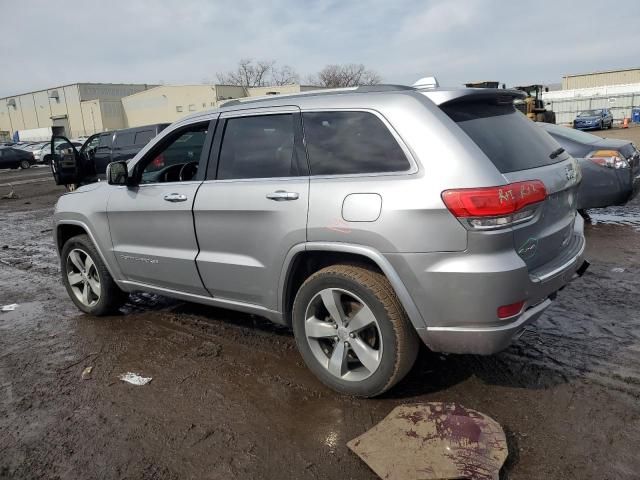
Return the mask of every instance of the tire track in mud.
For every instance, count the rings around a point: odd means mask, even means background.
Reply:
[[[490,370],[492,366],[498,365],[497,372],[487,376],[500,382],[511,381],[528,385],[552,380],[542,378],[545,371],[555,373],[565,380],[572,377],[586,379],[594,383],[640,398],[640,255],[631,245],[623,272],[612,271],[619,263],[603,260],[595,261],[585,276],[571,283],[536,324],[528,326],[523,335],[505,352],[490,358],[462,357],[442,365],[444,369],[459,368]],[[3,211],[0,223],[0,263],[13,267],[48,276],[57,281],[59,267],[51,231],[52,208],[17,211]],[[241,331],[246,331],[248,315],[240,314],[224,314],[231,319],[231,325],[223,326],[204,321],[208,311],[190,304],[185,307],[166,310],[167,306],[181,303],[153,295],[135,294],[125,308],[125,312],[133,313],[165,309],[157,318],[168,327],[198,331],[205,336],[228,335],[243,344],[267,350],[273,347],[263,344],[278,343],[277,348],[292,349],[293,341],[278,341],[281,330],[263,319],[250,319],[255,331],[251,335],[244,334],[232,325],[242,325]],[[597,241],[604,231],[587,230],[587,241]],[[618,211],[603,208],[606,215]],[[531,378],[521,377],[524,370]]]

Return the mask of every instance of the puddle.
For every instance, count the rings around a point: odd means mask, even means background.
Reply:
[[[640,206],[636,205],[629,205],[625,206],[616,206],[599,209],[588,210],[592,225],[603,224],[629,226],[634,227],[636,231],[640,231]]]

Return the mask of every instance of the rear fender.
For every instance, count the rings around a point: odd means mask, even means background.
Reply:
[[[408,291],[397,273],[390,263],[381,253],[374,249],[362,245],[333,242],[308,242],[294,246],[288,253],[285,259],[279,281],[278,300],[278,311],[285,313],[286,305],[286,284],[288,275],[296,255],[305,251],[322,251],[351,254],[365,257],[375,263],[386,276],[394,290],[414,327],[418,331],[426,329],[426,324]]]

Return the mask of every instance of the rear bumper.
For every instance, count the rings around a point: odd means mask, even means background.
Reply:
[[[431,350],[441,352],[489,355],[504,350],[509,346],[513,339],[518,337],[523,331],[526,325],[538,319],[541,315],[551,304],[553,300],[547,299],[541,303],[528,309],[515,321],[498,326],[486,327],[432,327],[420,333],[422,340]]]
[[[407,287],[426,324],[416,329],[423,342],[433,351],[451,353],[489,355],[505,349],[523,330],[526,325],[536,320],[551,304],[557,293],[578,274],[583,273],[585,243],[582,219],[577,218],[572,239],[566,250],[552,262],[531,273],[515,251],[492,254],[474,255],[464,252],[449,254],[449,258],[430,258],[431,254],[390,255],[389,259]],[[523,312],[504,321],[497,318],[497,307],[518,302],[525,300]]]

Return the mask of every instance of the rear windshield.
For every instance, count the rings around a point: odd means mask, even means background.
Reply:
[[[559,144],[549,135],[541,129],[535,127],[530,120],[510,104],[502,105],[490,104],[483,102],[465,102],[440,106],[442,110],[460,126],[464,131],[495,165],[501,173],[506,173],[549,165],[565,159],[565,155],[559,155],[551,159],[550,154],[560,148]]]
[[[594,135],[567,127],[557,125],[540,123],[540,126],[551,134],[584,144],[592,144],[601,140],[601,138]]]

